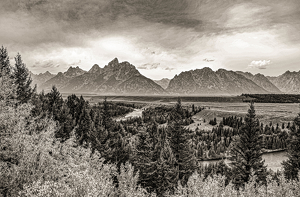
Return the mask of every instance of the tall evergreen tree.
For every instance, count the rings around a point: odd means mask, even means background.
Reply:
[[[80,145],[82,145],[84,142],[89,143],[90,141],[90,134],[92,131],[92,122],[91,118],[89,114],[89,111],[85,108],[83,108],[82,112],[79,119],[78,126],[75,131],[77,139]]]
[[[103,124],[106,130],[110,130],[112,125],[112,120],[111,116],[109,112],[109,102],[108,104],[107,99],[105,96],[103,103],[103,112],[102,114]]]
[[[170,140],[169,136],[168,131],[167,129],[161,129],[160,132],[157,143],[156,142],[155,147],[153,152],[152,165],[150,169],[155,169],[151,171],[150,170],[150,174],[152,179],[151,180],[153,187],[158,196],[163,196],[165,192],[169,191],[173,192],[172,191],[177,184],[178,179],[177,178],[177,172],[175,167],[174,169],[175,158],[172,149],[170,145]]]
[[[46,96],[48,100],[47,105],[48,105],[47,108],[49,109],[47,109],[53,116],[55,120],[58,120],[61,109],[63,105],[63,101],[62,96],[58,90],[55,86],[53,86],[51,91]]]
[[[248,182],[252,171],[258,177],[258,181],[265,182],[266,178],[266,167],[264,164],[264,160],[262,160],[262,144],[261,139],[259,133],[259,127],[257,123],[255,111],[253,102],[251,104],[247,114],[245,118],[245,122],[242,127],[240,133],[239,138],[236,140],[231,149],[232,163],[231,162],[232,167],[233,181],[237,187],[243,186],[244,183]]]
[[[4,71],[2,71],[3,75],[0,76],[0,112],[2,111],[1,107],[4,106],[14,106],[16,102],[15,102],[14,98],[15,98],[16,91],[16,87],[13,79],[8,75],[6,75]]]
[[[107,130],[105,130],[103,125],[102,124],[102,118],[100,112],[97,112],[93,121],[92,130],[90,138],[91,143],[92,147],[91,147],[93,151],[96,150],[100,151],[98,152],[103,152],[105,139],[107,139],[108,134]]]
[[[71,131],[73,130],[73,123],[71,114],[69,113],[69,109],[66,104],[64,104],[59,114],[59,117],[56,119],[58,119],[60,123],[60,127],[59,130],[56,131],[55,136],[56,138],[60,138],[62,142],[70,138]]]
[[[138,139],[138,143],[134,151],[134,155],[132,158],[132,163],[134,164],[135,168],[139,170],[139,182],[142,186],[150,191],[153,191],[151,180],[151,173],[154,169],[155,171],[155,166],[152,161],[153,155],[153,148],[149,134],[150,133],[144,132],[139,132],[141,133],[137,134]]]
[[[169,123],[168,127],[168,131],[170,136],[170,145],[174,155],[175,159],[174,168],[175,166],[176,172],[176,180],[179,181],[179,180],[184,184],[187,182],[188,178],[196,169],[196,158],[194,153],[188,142],[189,138],[189,132],[185,129],[182,127],[181,122],[183,111],[180,98],[178,98],[178,100],[175,106],[175,108],[171,115],[173,121]]]
[[[81,95],[78,101],[78,99],[75,99],[74,103],[76,107],[75,106],[74,115],[73,119],[75,116],[75,124],[77,125],[79,123],[79,119],[81,115],[81,114],[83,111],[83,109],[87,109],[88,107],[88,102],[86,102],[82,95]]]
[[[300,169],[300,112],[297,117],[294,120],[294,124],[288,129],[290,129],[290,133],[287,142],[287,146],[288,160],[283,162],[282,164],[284,169],[284,173],[287,179],[296,179]]]
[[[189,132],[181,126],[178,122],[175,122],[170,125],[169,124],[170,141],[170,145],[172,149],[175,159],[174,166],[176,170],[177,175],[176,176],[177,181],[179,181],[179,179],[184,186],[188,179],[192,174],[193,174],[196,169],[196,158],[194,154],[193,150],[190,146],[189,141]]]
[[[8,54],[7,49],[2,46],[0,49],[0,77],[2,77],[4,75],[9,75],[11,74],[11,70],[9,58]]]
[[[7,49],[2,46],[0,49],[0,101],[8,105],[8,104],[13,105],[16,103],[13,99],[15,98],[16,92],[15,80],[11,77],[11,68],[9,60],[9,55],[8,57]]]
[[[31,86],[32,80],[28,70],[25,65],[22,61],[21,56],[22,55],[18,54],[17,55],[15,58],[15,69],[13,73],[13,77],[17,86],[17,101],[18,99],[20,103],[26,103],[30,100],[32,96],[35,91],[35,87],[33,90]]]
[[[67,99],[66,103],[70,111],[69,112],[72,116],[73,119],[76,119],[75,115],[76,111],[76,108],[79,102],[79,98],[74,94],[70,95],[67,98]],[[79,119],[79,116],[78,117]]]

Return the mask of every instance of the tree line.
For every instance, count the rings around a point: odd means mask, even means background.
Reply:
[[[243,94],[240,96],[247,97],[243,99],[243,102],[249,102],[253,101],[259,103],[299,103],[300,101],[300,95],[298,94]]]

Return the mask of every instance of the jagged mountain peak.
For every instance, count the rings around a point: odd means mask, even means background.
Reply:
[[[52,75],[49,71],[48,71],[47,71],[43,74]]]
[[[65,75],[69,77],[73,77],[81,75],[87,72],[83,70],[77,66],[78,67],[74,67],[70,66],[66,72],[64,72]]]
[[[119,64],[119,62],[117,58],[115,58],[107,64],[109,65],[107,66],[114,66]]]
[[[78,67],[79,66],[74,67],[70,66],[66,72],[69,72],[75,70],[83,70]]]
[[[90,73],[97,73],[101,72],[101,69],[98,64],[94,64],[92,68],[87,72]]]
[[[129,63],[130,62],[125,61],[120,63],[117,58],[115,58],[104,67],[104,70],[109,70],[113,69],[114,70],[123,68],[124,69],[133,69],[137,70],[136,67]]]

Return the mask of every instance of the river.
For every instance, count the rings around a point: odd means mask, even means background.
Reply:
[[[133,109],[135,110],[131,112],[122,117],[120,117],[115,120],[119,121],[123,120],[122,121],[126,120],[130,118],[137,117],[142,117],[142,115],[143,109]]]
[[[281,163],[285,160],[287,160],[287,156],[285,151],[276,151],[278,152],[273,152],[265,153],[262,155],[262,159],[264,159],[268,169],[270,169],[276,172],[276,171],[281,169],[282,167]],[[211,160],[207,161],[201,161],[201,163],[203,166],[211,164],[215,164],[221,161],[222,160]],[[231,162],[227,159],[226,159],[223,161],[227,164],[229,164]]]

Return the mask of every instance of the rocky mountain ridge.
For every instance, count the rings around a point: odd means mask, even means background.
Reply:
[[[300,94],[300,69],[297,73],[296,71],[290,72],[292,71],[287,71],[281,75],[277,77],[268,77],[268,78],[281,92],[289,94]]]
[[[65,73],[59,72],[56,76],[48,72],[37,75],[31,74],[33,80],[33,84],[38,84],[38,90],[42,90],[49,91],[54,84],[61,92],[78,93],[120,94],[155,95],[173,94],[180,95],[239,95],[243,93],[263,94],[274,93],[279,93],[300,94],[300,72],[292,72],[288,71],[277,77],[270,77],[259,74],[252,75],[252,73],[239,71],[233,71],[222,69],[215,71],[207,67],[200,69],[191,70],[182,72],[171,79],[164,78],[160,80],[152,80],[140,74],[136,67],[128,62],[119,62],[117,57],[102,68],[96,64],[88,71],[84,71],[78,67],[70,67]]]
[[[237,73],[242,75],[251,80],[258,85],[263,88],[270,93],[282,93],[267,77],[259,73],[254,75],[248,72],[237,71]]]
[[[205,95],[211,95],[215,94],[222,95],[236,95],[244,93],[268,93],[266,90],[259,86],[251,80],[233,71],[228,71],[224,69],[220,69],[216,71],[214,71],[206,66],[205,68],[187,71],[175,76],[170,82],[166,90],[170,93],[175,94]]]
[[[67,71],[63,73],[61,72],[52,78],[41,84],[39,90],[43,89],[48,92],[54,84],[61,92],[76,93],[76,92],[85,93],[113,94],[166,94],[165,90],[150,79],[140,74],[140,72],[132,65],[128,62],[123,62],[119,63],[118,59],[116,58],[110,62],[102,68],[96,64],[88,71],[84,71],[78,67],[74,68],[70,67]]]

